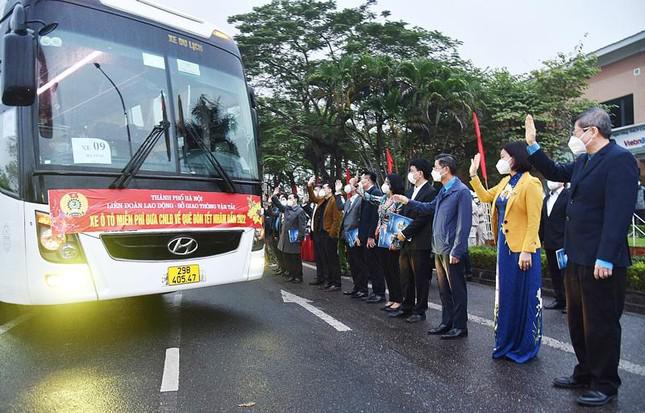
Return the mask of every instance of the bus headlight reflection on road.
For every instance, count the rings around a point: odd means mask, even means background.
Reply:
[[[69,292],[79,291],[80,290],[85,291],[88,283],[91,283],[87,271],[79,270],[70,270],[63,273],[50,273],[45,275],[45,281],[48,287],[66,291]]]

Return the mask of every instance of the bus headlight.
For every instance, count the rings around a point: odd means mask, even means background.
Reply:
[[[64,236],[54,236],[51,227],[46,227],[42,226],[39,231],[39,238],[40,246],[45,249],[49,251],[56,251],[62,246],[65,241],[66,237]]]
[[[55,235],[51,228],[51,220],[49,214],[36,211],[36,220],[38,243],[40,254],[46,260],[53,263],[58,263],[77,264],[86,262],[77,234],[61,235]]]
[[[256,251],[260,250],[264,248],[264,232],[263,228],[259,228],[261,229],[255,229],[254,232],[254,236],[253,240],[252,251]]]

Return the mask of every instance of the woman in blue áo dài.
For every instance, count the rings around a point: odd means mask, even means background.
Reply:
[[[541,268],[539,232],[543,193],[540,181],[528,173],[531,168],[525,143],[521,142],[511,142],[502,149],[497,167],[500,174],[506,175],[498,185],[489,190],[483,187],[477,175],[480,162],[479,154],[472,159],[470,169],[471,185],[482,202],[492,203],[491,220],[497,246],[497,267],[495,309],[495,345],[492,358],[500,358],[504,357],[519,363],[527,362],[537,355],[541,343],[542,327]]]

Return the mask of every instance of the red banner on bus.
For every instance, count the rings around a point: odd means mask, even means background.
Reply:
[[[67,190],[49,190],[49,200],[52,231],[59,234],[86,232],[125,231],[144,229],[189,228],[237,227],[246,227],[261,228],[263,220],[261,213],[261,198],[255,195],[183,191],[123,189],[67,189]]]

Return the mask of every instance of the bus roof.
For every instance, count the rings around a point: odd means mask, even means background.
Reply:
[[[207,39],[217,32],[222,36],[230,37],[222,32],[213,24],[175,9],[154,2],[150,0],[98,0],[104,5],[111,8],[159,22],[164,24],[201,37]]]
[[[209,41],[233,53],[239,57],[239,51],[232,37],[218,29],[214,24],[167,6],[159,4],[152,0],[63,0],[68,3],[74,3],[88,7],[110,11],[118,14],[135,16],[144,22],[153,23],[180,31]],[[16,3],[22,3],[26,5],[35,4],[43,0],[0,0],[0,18],[4,18],[13,8]]]

